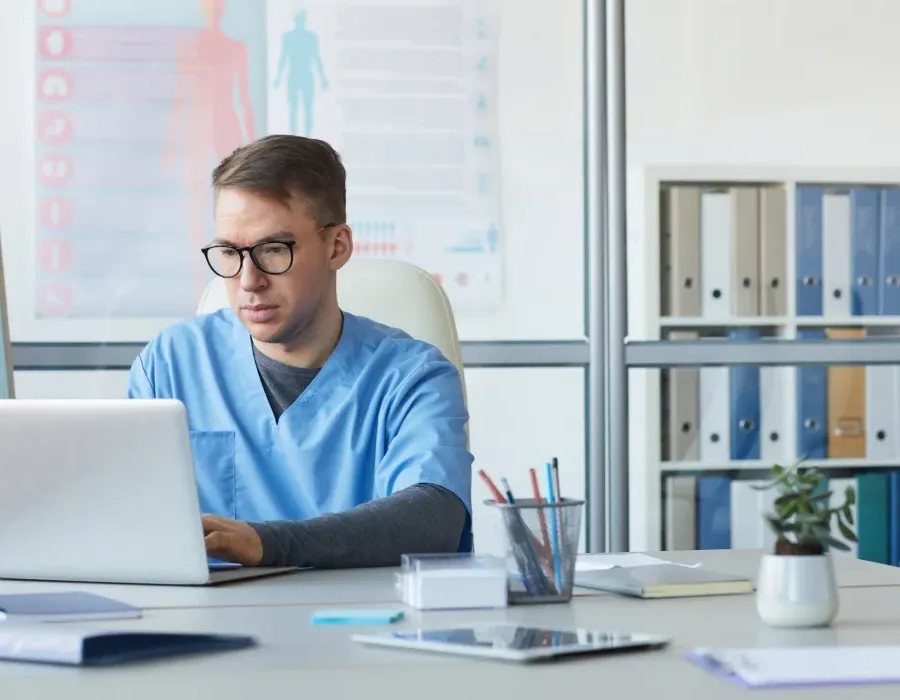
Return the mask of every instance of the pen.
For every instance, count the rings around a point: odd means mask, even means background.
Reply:
[[[561,593],[563,588],[561,574],[560,550],[558,526],[558,518],[557,509],[554,508],[550,510],[550,522],[553,553],[554,571],[554,575],[557,591]],[[555,494],[555,481],[553,475],[552,463],[546,463],[546,477],[548,484],[548,502],[552,504],[557,502],[557,498]]]
[[[514,505],[516,502],[508,482],[506,478],[501,478],[501,483],[504,489],[507,499],[510,504]]]
[[[524,582],[530,594],[544,595],[549,594],[550,582],[544,575],[539,556],[532,545],[540,545],[534,539],[530,530],[517,509],[513,509],[508,512],[512,520],[512,531],[510,535],[514,548],[517,552],[517,559],[520,559],[520,570],[523,575]],[[515,505],[516,501],[506,477],[500,479],[510,505]]]
[[[557,524],[558,528],[559,546],[559,554],[562,562],[566,561],[567,553],[566,554],[567,545],[566,534],[568,513],[566,509],[559,509]],[[557,501],[561,503],[564,501],[561,491],[558,463],[558,458],[552,457],[552,474],[555,496]]]

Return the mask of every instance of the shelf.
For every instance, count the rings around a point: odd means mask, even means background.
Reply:
[[[742,317],[722,318],[718,319],[701,317],[662,317],[659,322],[662,329],[686,328],[749,327],[777,327],[791,324],[795,321],[787,317]],[[900,326],[900,318],[896,323]]]
[[[775,327],[792,326],[821,328],[836,327],[900,327],[900,316],[867,316],[833,317],[803,316],[781,317],[760,316],[754,317],[707,318],[703,317],[660,317],[659,322],[660,329],[740,327]]]
[[[678,462],[664,461],[660,463],[660,470],[664,473],[673,473],[707,471],[712,472],[754,470],[771,470],[773,465],[772,461],[754,460],[735,460],[727,463],[698,461],[682,461]],[[895,460],[843,459],[808,460],[803,463],[802,467],[815,467],[822,470],[871,469],[900,469],[900,459]],[[780,462],[784,466],[792,465],[792,460],[787,459]]]
[[[820,328],[835,327],[857,327],[872,326],[885,327],[896,326],[900,327],[900,316],[871,316],[837,317],[796,316],[792,318],[791,322],[799,327],[816,327]]]
[[[672,518],[681,518],[680,504],[663,499],[663,481],[677,475],[685,478],[668,482],[687,493],[698,486],[697,478],[717,474],[752,480],[769,478],[773,464],[792,465],[804,442],[797,421],[803,410],[831,427],[832,415],[868,416],[869,437],[878,429],[898,425],[892,412],[900,409],[900,290],[888,299],[881,287],[875,300],[855,287],[856,266],[867,265],[865,276],[885,283],[885,270],[872,268],[871,257],[854,261],[852,246],[853,212],[889,203],[900,212],[900,169],[873,169],[689,166],[647,166],[633,200],[635,235],[628,240],[633,273],[628,276],[629,318],[624,360],[629,372],[629,547],[657,551],[673,536]],[[745,401],[739,410],[729,398],[736,382],[745,383],[758,393],[761,429],[778,431],[783,440],[777,447],[766,443],[765,460],[727,460],[731,451],[697,443],[687,454],[678,430],[693,425],[692,437],[700,441],[704,425],[716,425],[715,433],[722,433],[722,415],[758,405]],[[885,476],[891,469],[900,472],[900,436],[890,436],[891,444],[865,446],[872,458],[807,460],[802,466],[820,468],[832,478],[845,478],[871,470]],[[847,255],[822,248],[819,263],[802,259],[808,246],[825,246],[825,217],[838,224],[829,228],[832,243],[847,248]],[[837,185],[842,194],[824,199],[804,186],[813,183]],[[856,183],[884,189],[874,201],[870,192],[843,192]],[[664,459],[668,455],[690,454],[698,460],[674,462]],[[893,315],[851,315],[862,308],[869,312],[885,309]],[[849,396],[844,400],[828,391],[839,384]],[[745,366],[772,369],[758,374],[740,372]],[[803,234],[821,226],[820,241]],[[816,407],[825,392],[825,418]],[[688,189],[664,195],[672,184]],[[816,316],[797,315],[797,309],[816,311]],[[752,281],[780,281],[762,287]],[[673,368],[701,370],[697,372],[671,372]],[[712,182],[720,192],[706,192]],[[900,237],[900,226],[890,234]]]

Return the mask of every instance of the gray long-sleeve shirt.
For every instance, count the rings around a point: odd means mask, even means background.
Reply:
[[[432,484],[416,484],[384,498],[362,504],[345,512],[328,514],[302,521],[273,521],[251,524],[263,542],[263,566],[298,566],[320,568],[347,568],[398,565],[403,553],[441,553],[457,551],[467,518],[466,507],[456,495],[440,486]],[[275,361],[253,348],[259,374],[271,407],[276,418],[299,397],[316,375],[319,370],[294,367]]]

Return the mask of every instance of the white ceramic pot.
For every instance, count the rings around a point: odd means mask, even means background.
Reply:
[[[757,583],[756,603],[758,615],[767,624],[779,627],[817,627],[829,625],[838,613],[839,601],[832,560],[829,555],[781,555],[765,554],[762,558]]]

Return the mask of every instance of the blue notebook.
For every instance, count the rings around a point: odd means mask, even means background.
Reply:
[[[140,609],[113,599],[81,591],[55,593],[17,594],[0,595],[0,620],[11,622],[59,622],[116,619],[129,619],[140,618],[142,614]]]
[[[131,630],[105,630],[69,625],[61,625],[0,623],[0,660],[79,666],[102,666],[207,652],[239,649],[254,646],[257,640],[252,636],[162,632]]]

